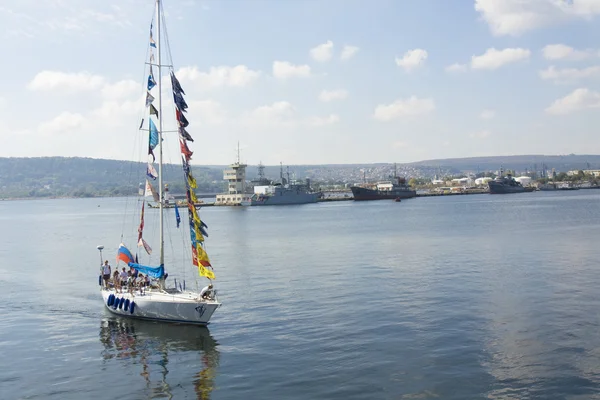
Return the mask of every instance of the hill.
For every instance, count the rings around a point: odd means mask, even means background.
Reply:
[[[145,182],[145,164],[123,161],[86,158],[40,157],[38,158],[0,158],[0,198],[57,197],[79,197],[131,195],[137,192],[139,184]],[[581,169],[600,169],[600,155],[562,155],[557,156],[537,155],[520,155],[430,160],[396,165],[397,173],[402,176],[428,179],[434,176],[447,176],[499,170],[501,166],[522,173],[555,168],[557,172]],[[394,173],[394,163],[377,163],[375,164],[347,164],[297,165],[289,166],[290,177],[300,179],[309,178],[314,182],[343,184],[384,179]],[[227,166],[212,165],[210,166],[193,166],[193,171],[198,183],[198,193],[213,193],[225,191],[226,187],[223,177],[223,171]],[[180,165],[165,164],[164,168],[164,182],[169,184],[173,193],[184,192]],[[278,180],[280,175],[280,166],[265,166],[265,174],[268,179]],[[250,165],[247,169],[247,179],[255,179],[258,174],[258,167]],[[287,176],[288,167],[284,165],[283,172]]]

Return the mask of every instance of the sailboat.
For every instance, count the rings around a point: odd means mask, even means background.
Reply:
[[[140,125],[142,157],[147,158],[145,189],[133,207],[127,207],[129,213],[134,208],[135,215],[132,223],[124,225],[120,244],[117,249],[116,268],[119,272],[107,278],[101,266],[101,291],[105,307],[112,313],[122,316],[159,321],[203,325],[207,325],[216,309],[221,305],[212,284],[215,273],[205,249],[205,240],[207,236],[207,226],[201,218],[195,205],[198,201],[194,190],[197,186],[190,163],[192,155],[189,145],[194,140],[187,130],[189,123],[185,115],[188,107],[184,98],[185,93],[175,74],[164,25],[164,18],[161,0],[155,0],[155,13],[151,23],[146,66],[144,117]],[[172,210],[167,210],[167,190],[163,182],[163,144],[170,140],[177,140],[180,148],[183,174],[182,178],[186,188],[188,221],[182,224],[181,215],[177,206]],[[145,196],[151,196],[158,205],[158,215],[152,210],[158,221],[158,239],[160,248],[158,266],[152,258],[152,249],[146,239],[144,227],[149,223],[144,218]],[[163,73],[170,78],[174,109],[174,130],[164,130],[166,116],[163,112]],[[194,291],[186,288],[186,263],[193,272],[194,279],[208,280],[208,285],[199,291],[198,281]],[[169,237],[173,255],[165,266],[165,230],[174,231]],[[167,211],[175,217],[170,222],[164,218]],[[173,241],[180,241],[184,243],[175,250]],[[103,246],[98,246],[101,262]],[[163,64],[163,56],[168,57],[168,63]],[[156,229],[148,233],[156,235]],[[144,257],[148,257],[148,262],[143,262]],[[158,171],[154,166],[158,160]],[[158,190],[154,187],[158,179]],[[179,276],[179,283],[173,276]],[[168,267],[171,276],[165,271]],[[139,214],[139,226],[136,218]],[[154,71],[159,72],[155,78]]]

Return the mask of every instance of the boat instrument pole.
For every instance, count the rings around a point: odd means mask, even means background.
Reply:
[[[158,80],[157,84],[158,90],[158,119],[159,125],[158,129],[159,143],[159,191],[160,223],[160,266],[164,265],[164,237],[163,214],[164,203],[163,184],[163,143],[162,134],[163,130],[162,99],[162,70],[161,55],[162,51],[161,32],[161,7],[160,0],[156,0],[157,32],[157,38],[156,42],[157,46],[158,74]]]

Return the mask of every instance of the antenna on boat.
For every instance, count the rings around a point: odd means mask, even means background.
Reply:
[[[103,251],[104,247],[103,245],[98,245],[97,248],[99,250],[101,262],[100,266],[101,265],[102,267],[103,262],[102,249]]]

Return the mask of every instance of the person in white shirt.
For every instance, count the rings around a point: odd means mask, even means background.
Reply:
[[[121,282],[121,286],[123,287],[127,284],[128,274],[126,271],[125,267],[123,267],[121,272],[119,276],[120,276]]]
[[[200,293],[200,297],[203,299],[211,299],[213,295],[213,290],[212,292],[213,286],[214,285],[210,284],[209,285],[203,288]]]
[[[111,277],[111,267],[108,262],[108,260],[105,260],[103,267],[102,265],[102,270],[104,285],[107,290],[109,286],[109,281]]]

